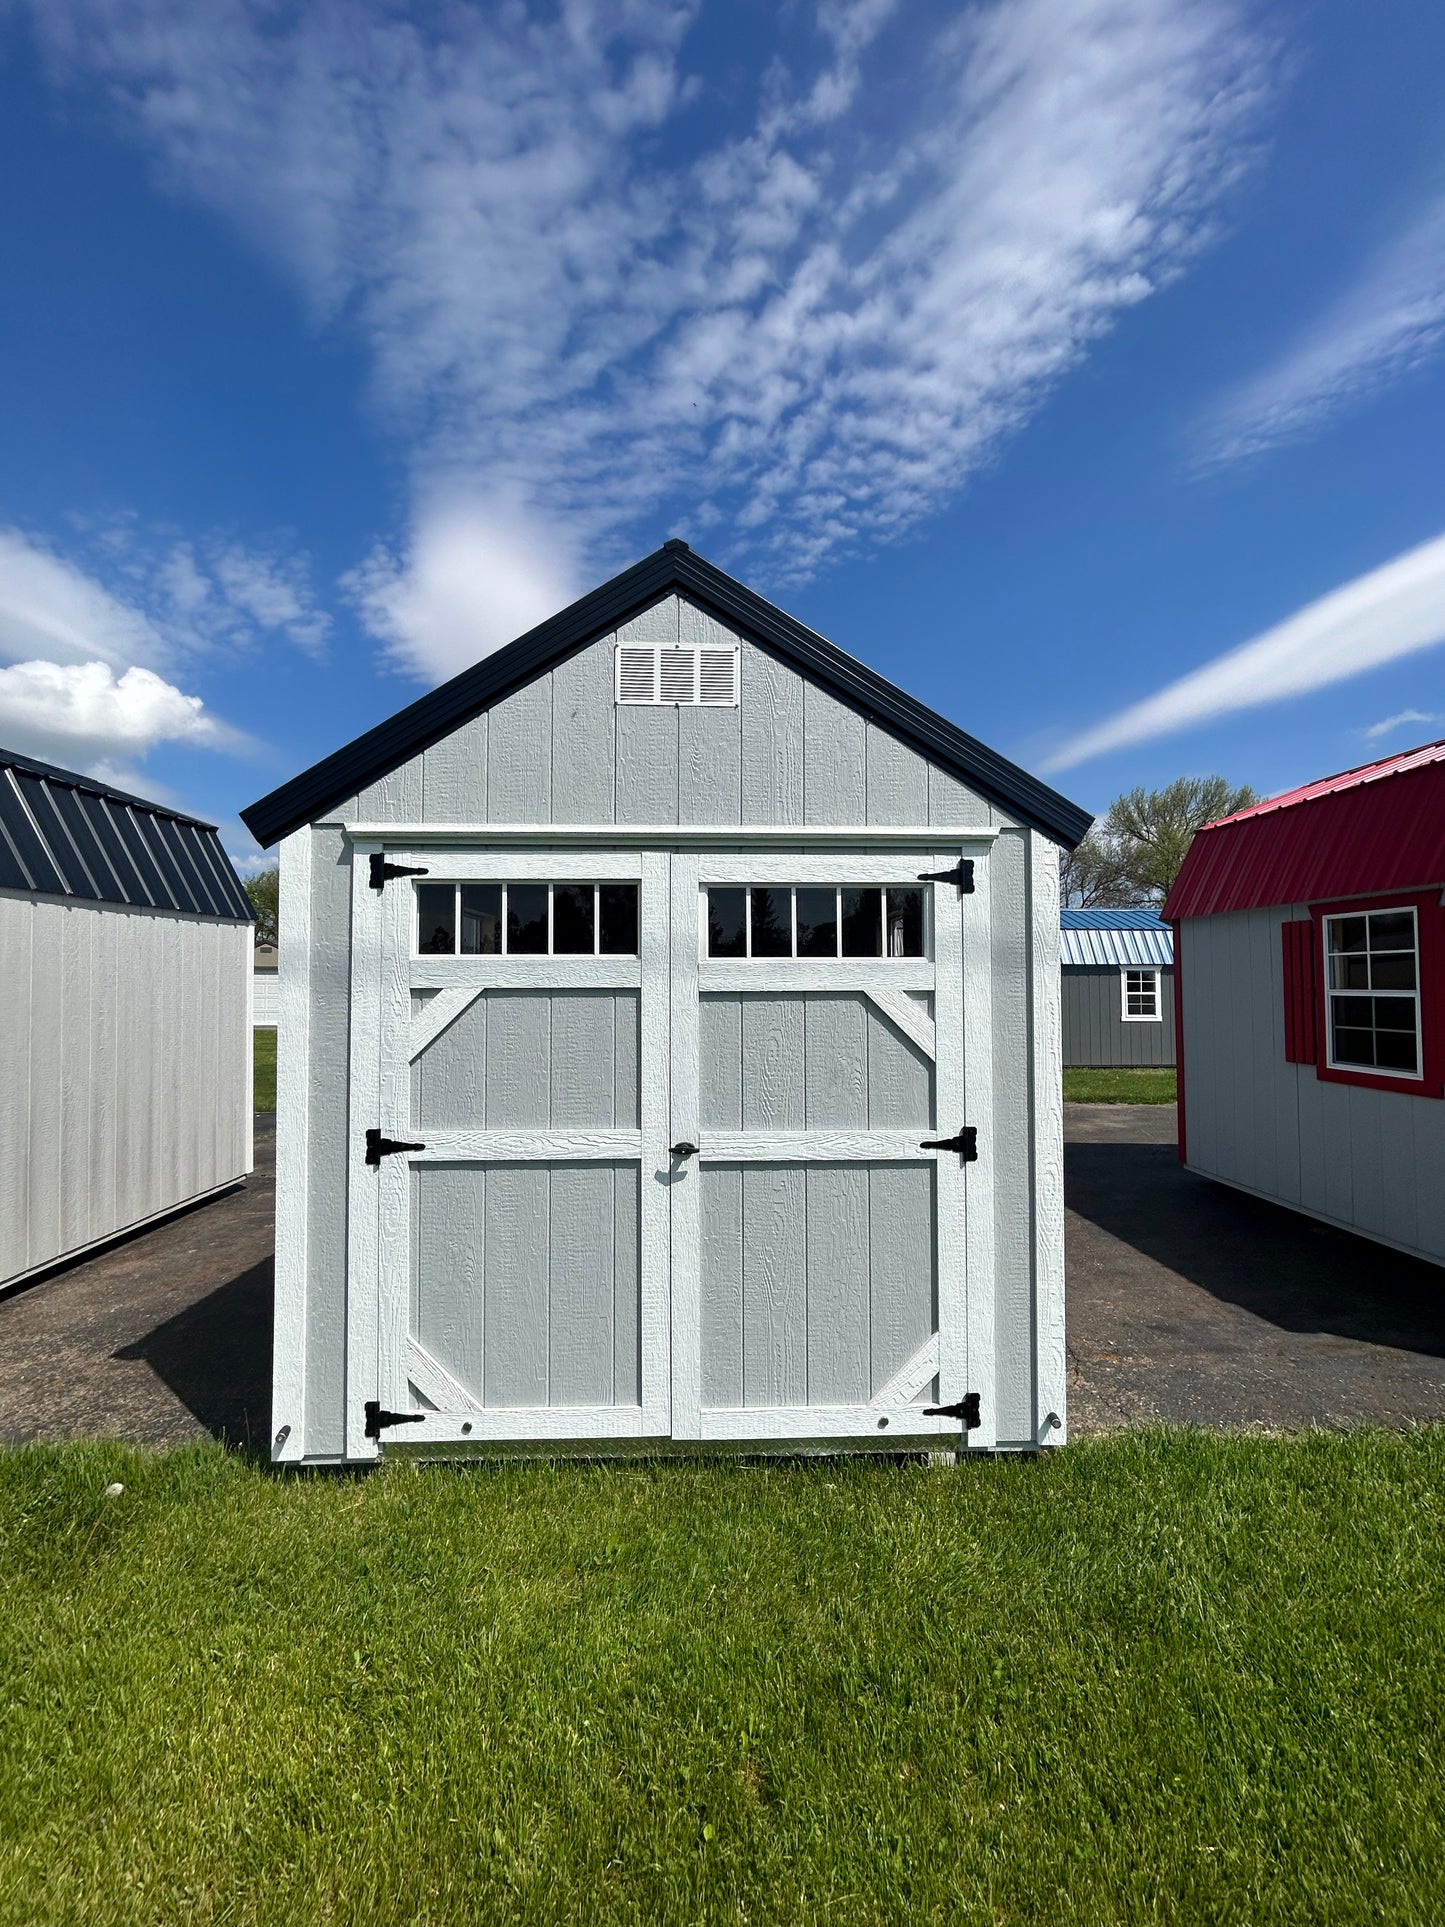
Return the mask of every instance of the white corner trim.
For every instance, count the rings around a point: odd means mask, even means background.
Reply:
[[[309,1117],[313,828],[306,826],[282,840],[279,855],[281,915],[286,919],[287,938],[278,955],[276,1166],[272,1455],[277,1462],[295,1462],[305,1458],[305,1372],[307,1321]]]

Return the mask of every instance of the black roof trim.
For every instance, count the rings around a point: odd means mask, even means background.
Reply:
[[[784,660],[1024,822],[1072,850],[1093,821],[1087,813],[676,540],[669,543],[500,650],[414,702],[243,810],[240,817],[265,847],[316,818],[671,591],[683,594],[758,646]]]
[[[240,923],[255,920],[249,899],[221,845],[215,826],[62,768],[0,749],[0,887],[99,903],[172,910]]]

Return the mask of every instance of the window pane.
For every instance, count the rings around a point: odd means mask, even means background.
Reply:
[[[1372,955],[1370,959],[1372,988],[1388,990],[1413,990],[1416,984],[1414,952],[1410,951]]]
[[[461,889],[461,949],[464,954],[496,955],[501,953],[501,885],[463,885]]]
[[[1342,1065],[1353,1065],[1368,1068],[1374,1068],[1373,1041],[1375,1035],[1372,1031],[1337,1027],[1334,1040],[1334,1057],[1336,1062]]]
[[[1415,1027],[1415,1001],[1413,997],[1381,997],[1373,1000],[1375,1027],[1380,1030],[1408,1031],[1413,1034]]]
[[[746,890],[740,888],[712,888],[707,892],[708,912],[708,954],[713,957],[733,958],[746,956]]]
[[[923,893],[921,889],[910,888],[904,889],[890,888],[887,892],[888,936],[887,955],[918,957],[923,955]]]
[[[1369,971],[1370,959],[1364,954],[1336,955],[1331,957],[1331,986],[1337,989],[1365,989],[1369,987]]]
[[[553,946],[555,954],[592,954],[594,947],[594,886],[588,885],[558,885],[554,887],[553,904],[554,935]]]
[[[534,884],[510,884],[507,888],[507,946],[510,954],[546,954],[548,947],[547,912],[547,886]]]
[[[418,950],[420,954],[452,954],[455,950],[455,891],[452,885],[422,885],[417,887],[418,913]]]
[[[1413,1073],[1417,1070],[1416,1055],[1416,1043],[1412,1028],[1408,1034],[1396,1031],[1380,1031],[1376,1033],[1375,1042],[1376,1063],[1381,1068]]]
[[[751,892],[752,902],[751,954],[755,957],[785,957],[792,955],[791,906],[791,890],[755,886]]]
[[[600,910],[600,949],[603,954],[634,955],[638,954],[638,886],[634,884],[604,884],[599,887]]]
[[[879,956],[882,952],[882,891],[875,889],[843,889],[842,894],[842,955],[847,956]]]
[[[1373,950],[1412,950],[1414,946],[1414,919],[1409,911],[1370,914],[1369,920],[1369,947]]]
[[[797,955],[813,957],[833,957],[837,955],[837,913],[836,890],[829,888],[799,888],[796,893],[797,937]]]
[[[1329,945],[1331,950],[1337,952],[1363,952],[1367,947],[1367,918],[1361,916],[1333,919],[1329,923]]]

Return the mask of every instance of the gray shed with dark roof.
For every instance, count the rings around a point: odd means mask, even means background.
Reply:
[[[1031,1449],[1065,1436],[1058,855],[1088,828],[1086,813],[688,549],[673,542],[244,811],[260,842],[281,844],[274,1456],[293,1462],[368,1461],[389,1445],[448,1454],[488,1446],[647,1450],[663,1439],[742,1448],[954,1446]]]
[[[0,749],[0,1289],[237,1182],[251,1169],[251,910],[213,826],[65,770]]]

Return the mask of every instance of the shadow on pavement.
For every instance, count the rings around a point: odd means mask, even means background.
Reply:
[[[1072,1211],[1156,1263],[1221,1299],[1289,1332],[1328,1334],[1445,1358],[1445,1271],[1282,1207],[1253,1198],[1184,1170],[1169,1143],[1071,1142],[1065,1148],[1066,1202]]]
[[[268,1453],[270,1440],[273,1285],[273,1262],[269,1257],[154,1328],[138,1340],[112,1353],[115,1359],[144,1361],[206,1430],[229,1448]]]

